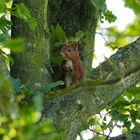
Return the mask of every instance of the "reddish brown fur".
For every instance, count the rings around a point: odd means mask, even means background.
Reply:
[[[68,71],[72,71],[72,84],[76,84],[79,80],[83,79],[84,73],[84,71],[81,60],[79,55],[78,48],[77,44],[73,44],[71,45],[65,44],[61,49],[61,51],[60,52],[63,57],[64,60],[62,64],[62,70],[66,72]],[[67,66],[65,65],[67,61],[72,61],[72,68],[71,66]],[[66,82],[65,79],[64,82]],[[65,76],[67,75],[62,75]]]

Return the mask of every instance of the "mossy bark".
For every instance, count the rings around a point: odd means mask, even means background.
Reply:
[[[12,17],[12,24],[13,22],[12,31],[12,38],[21,37],[25,39],[25,43],[24,44],[25,48],[24,51],[18,54],[14,54],[12,53],[15,63],[14,64],[11,68],[11,75],[16,78],[20,78],[21,79],[23,84],[27,84],[26,85],[31,87],[38,86],[43,83],[46,82],[50,82],[51,79],[49,70],[50,66],[50,56],[49,35],[47,21],[46,16],[47,18],[47,11],[48,1],[46,0],[29,0],[31,1],[23,0],[18,0],[18,3],[23,2],[27,7],[30,10],[31,14],[35,19],[37,23],[37,26],[34,31],[30,29],[28,25],[23,21],[14,17]]]
[[[63,28],[67,37],[74,36],[75,36],[75,33],[79,31],[83,31],[84,33],[84,37],[82,41],[81,40],[82,44],[79,47],[80,52],[85,69],[86,76],[88,76],[92,69],[92,63],[93,57],[94,43],[95,31],[97,23],[98,17],[98,13],[91,3],[90,4],[90,0],[49,0],[48,14],[48,18],[49,26],[54,25],[54,26],[58,24]],[[51,54],[52,56],[53,58],[53,54]]]

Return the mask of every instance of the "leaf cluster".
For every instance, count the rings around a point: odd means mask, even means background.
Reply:
[[[97,140],[95,139],[102,140],[110,139],[113,132],[115,128],[119,128],[122,133],[126,133],[126,131],[129,135],[129,136],[133,135],[133,131],[130,130],[134,129],[134,130],[139,133],[140,131],[140,83],[139,83],[134,87],[129,89],[122,95],[110,105],[105,109],[100,112],[100,113],[95,115],[88,119],[86,125],[84,125],[81,129],[81,131],[88,129],[89,130],[93,133],[93,137],[92,140]],[[82,134],[81,132],[80,134],[81,140],[83,139]]]
[[[113,14],[113,12],[107,9],[106,0],[91,0],[92,5],[95,6],[95,7],[98,11],[100,15],[100,20],[103,24],[104,20],[105,20],[109,22],[109,23],[114,22],[116,22],[114,21],[118,18]]]

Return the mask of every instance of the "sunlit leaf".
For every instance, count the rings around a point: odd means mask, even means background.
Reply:
[[[24,46],[24,40],[20,38],[16,38],[18,39],[13,39],[8,41],[8,42],[5,43],[3,47],[5,48],[9,48],[11,51],[16,52],[21,52],[23,50]]]
[[[102,130],[102,128],[100,127],[98,127],[94,130],[98,133],[100,133]]]
[[[10,31],[11,26],[11,22],[7,19],[6,18],[4,14],[1,18],[0,16],[0,30],[4,33],[8,31],[9,29]]]
[[[105,21],[106,19],[109,23],[114,22],[116,22],[114,21],[118,18],[111,12],[113,11],[106,10],[105,12],[104,10]]]
[[[17,133],[15,128],[11,128],[9,132],[9,136],[12,138],[16,136]]]
[[[6,4],[4,0],[0,0],[0,13],[5,13],[7,8],[6,9]]]
[[[0,134],[5,134],[6,130],[2,127],[0,127]]]

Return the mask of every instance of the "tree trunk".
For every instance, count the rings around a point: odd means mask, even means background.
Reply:
[[[42,84],[46,82],[50,82],[51,79],[49,70],[50,68],[50,56],[49,35],[47,21],[47,9],[48,1],[46,0],[36,0],[32,1],[22,0],[18,0],[18,3],[23,2],[31,12],[31,13],[36,20],[37,24],[37,26],[34,31],[30,29],[29,28],[27,24],[23,21],[14,17],[12,17],[12,24],[13,22],[12,31],[12,38],[19,37],[21,37],[25,39],[25,47],[24,51],[19,54],[13,54],[13,57],[15,61],[14,65],[11,68],[11,75],[16,78],[18,78],[17,77],[21,79],[23,84],[25,84],[30,87],[40,86]]]

